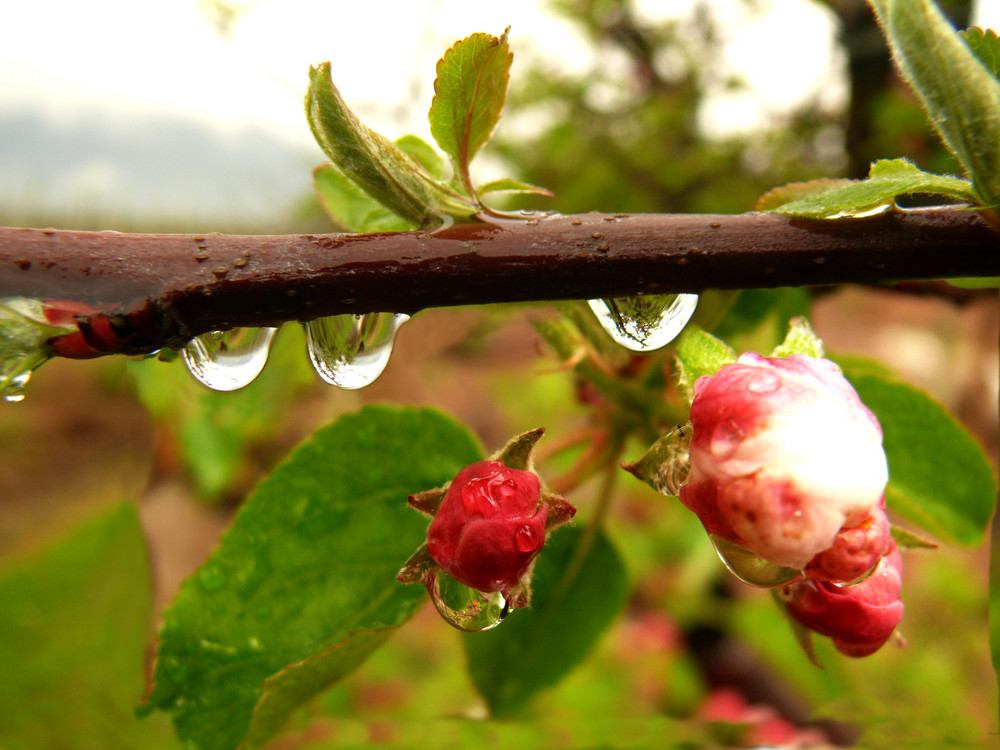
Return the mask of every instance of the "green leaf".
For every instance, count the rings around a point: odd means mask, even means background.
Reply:
[[[696,326],[688,325],[678,339],[676,351],[678,384],[690,404],[693,399],[693,387],[696,380],[703,375],[713,375],[724,366],[735,362],[737,358],[736,352],[722,341]]]
[[[610,541],[601,532],[591,537],[581,527],[568,527],[553,535],[538,558],[532,579],[532,605],[530,609],[514,611],[496,630],[465,636],[465,646],[472,679],[494,716],[505,716],[517,712],[539,691],[558,682],[582,661],[625,604],[628,586],[624,564]],[[576,557],[581,544],[589,538],[591,542],[582,561]]]
[[[890,475],[885,497],[889,508],[938,537],[954,543],[972,546],[982,542],[996,503],[997,483],[992,465],[979,445],[966,430],[942,405],[915,387],[879,373],[873,368],[858,367],[844,362],[842,368],[864,403],[875,413],[881,424]]]
[[[422,604],[423,588],[398,583],[394,576],[425,537],[427,522],[407,506],[408,493],[444,484],[466,465],[482,458],[482,451],[469,431],[439,411],[374,405],[340,419],[299,446],[253,493],[209,560],[185,584],[163,617],[153,689],[146,710],[160,709],[171,713],[179,736],[194,747],[216,750],[235,748],[249,736],[248,746],[257,746],[273,733],[296,706],[354,667]]]
[[[402,231],[412,229],[416,226],[390,211],[359,188],[332,164],[328,163],[316,168],[313,173],[315,189],[321,205],[339,230],[350,232],[379,232]]]
[[[8,565],[0,574],[0,600],[4,609],[0,622],[0,661],[6,673],[0,683],[0,747],[10,750],[49,748],[64,750],[104,750],[108,748],[157,748],[178,747],[168,722],[138,722],[132,708],[142,694],[152,613],[151,584],[147,552],[135,505],[124,503],[83,524],[50,546]]]
[[[424,170],[436,180],[443,181],[447,176],[447,169],[445,161],[437,151],[428,143],[417,135],[409,134],[396,139],[395,143],[401,150],[421,165]]]
[[[477,194],[482,195],[498,192],[504,192],[522,194],[533,194],[553,197],[553,193],[546,189],[516,180],[509,178],[502,178],[480,185],[477,189]]]
[[[479,208],[447,186],[436,181],[412,158],[388,139],[364,125],[346,105],[331,79],[329,62],[310,68],[310,83],[305,102],[307,117],[314,136],[320,146],[333,163],[361,189],[391,211],[416,226],[426,226],[445,215],[468,220]]]
[[[507,42],[508,29],[498,38],[485,33],[476,33],[454,44],[437,63],[434,87],[435,94],[429,113],[431,133],[438,144],[452,160],[456,174],[470,197],[475,194],[469,173],[469,165],[481,147],[488,141],[500,118],[505,101],[512,55]]]
[[[824,356],[824,349],[822,340],[817,336],[806,319],[802,317],[796,317],[790,321],[788,331],[785,339],[769,356],[778,358],[790,356],[794,354],[801,354],[815,358],[820,358]]]
[[[869,0],[874,8],[898,65],[920,99],[934,128],[961,164],[972,183],[979,203],[991,207],[1000,204],[1000,83],[963,40],[931,0]]]
[[[974,27],[959,33],[977,56],[986,69],[990,71],[995,78],[1000,79],[1000,38],[994,30]]]
[[[759,198],[755,206],[756,211],[773,211],[784,205],[810,198],[854,184],[858,181],[845,178],[821,178],[804,182],[796,182],[773,188]]]
[[[963,179],[924,172],[905,159],[878,160],[872,164],[868,179],[857,181],[818,181],[822,183],[832,183],[825,187],[817,186],[816,191],[799,191],[796,198],[787,202],[780,202],[782,195],[779,189],[764,196],[758,206],[765,205],[769,211],[807,218],[835,218],[868,214],[893,205],[897,196],[914,193],[940,194],[971,203],[979,202],[969,182]]]

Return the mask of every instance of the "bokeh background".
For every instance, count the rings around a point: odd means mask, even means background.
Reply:
[[[336,84],[361,118],[391,138],[411,132],[430,138],[426,122],[436,59],[452,42],[478,30],[498,34],[509,24],[515,58],[507,111],[475,174],[481,180],[509,174],[553,190],[555,198],[508,205],[570,211],[743,212],[773,185],[820,176],[864,176],[872,159],[906,156],[928,171],[957,172],[899,79],[863,0],[515,0],[494,4],[437,0],[345,2],[177,0],[151,3],[7,3],[0,14],[0,224],[131,231],[271,233],[330,230],[311,189],[311,168],[324,161],[301,112],[309,64],[330,59]],[[544,424],[555,437],[586,429],[588,417],[569,374],[560,372],[529,324],[530,310],[519,306],[426,311],[403,327],[386,374],[364,392],[339,391],[321,383],[308,365],[300,330],[285,326],[262,377],[241,392],[217,395],[198,386],[178,362],[108,360],[48,363],[33,377],[24,403],[0,405],[0,579],[79,524],[124,498],[137,502],[148,540],[154,607],[162,607],[208,552],[253,484],[313,429],[372,400],[438,405],[470,424],[491,451],[512,434]],[[823,731],[789,740],[899,747],[930,737],[975,742],[997,729],[997,696],[988,643],[989,547],[907,554],[905,649],[889,647],[866,661],[848,661],[826,650],[822,672],[807,664],[767,596],[727,580],[693,515],[626,477],[609,528],[628,564],[633,591],[628,607],[588,659],[564,683],[542,695],[514,727],[542,727],[518,741],[573,745],[573,728],[591,716],[674,732],[715,719],[784,723]],[[934,283],[891,288],[845,287],[794,292],[812,297],[811,321],[831,352],[875,356],[952,409],[997,462],[1000,327],[996,292]],[[302,715],[275,747],[332,747],[373,743],[422,744],[429,727],[447,737],[453,717],[482,718],[485,711],[465,675],[460,639],[427,608],[369,663]],[[67,669],[96,671],[98,685],[120,679],[130,667],[114,660],[116,623],[65,622],[66,632],[100,628],[65,660],[54,642],[45,700],[85,703],[65,716],[78,747],[176,747],[162,720],[133,724],[129,708],[80,698]],[[1000,22],[1000,2],[941,2],[959,27]],[[42,730],[11,748],[50,746]],[[67,608],[89,593],[65,586]],[[139,674],[123,694],[141,697]],[[0,748],[5,746],[4,708],[0,699]],[[572,498],[586,513],[589,489]]]

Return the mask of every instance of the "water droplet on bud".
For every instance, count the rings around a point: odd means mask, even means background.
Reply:
[[[225,331],[215,331],[203,334],[190,341],[183,350],[183,358],[191,374],[200,382],[213,390],[222,391],[233,391],[248,385],[260,374],[267,360],[271,342],[278,328],[238,328]]]
[[[673,496],[679,496],[681,487],[687,480],[690,473],[690,446],[692,435],[692,427],[690,422],[677,427],[662,438],[658,444],[660,463],[658,482],[659,490]]]
[[[871,568],[856,578],[845,582],[832,582],[834,586],[841,588],[848,588],[859,585],[864,582],[873,575],[881,563],[881,557]]]
[[[708,535],[722,561],[734,576],[748,585],[763,588],[776,588],[792,582],[801,575],[800,571],[787,567],[776,565],[759,557],[752,552],[717,535]]]
[[[469,632],[480,632],[489,630],[499,625],[509,612],[509,603],[501,592],[484,593],[461,584],[439,569],[427,584],[428,592],[439,614],[450,624],[458,629]]]
[[[339,315],[316,319],[303,324],[310,358],[316,372],[328,383],[346,389],[360,389],[374,382],[381,374],[389,360],[397,331],[410,317],[404,314],[384,313],[369,313],[361,315]]]
[[[21,363],[17,360],[0,362],[0,396],[4,401],[12,403],[22,401],[25,397],[26,386],[32,374],[32,370],[22,370],[18,372],[14,372]]]
[[[522,525],[515,533],[515,544],[519,551],[524,552],[534,551],[538,546],[538,536],[534,528],[529,525]]]
[[[698,302],[698,294],[665,294],[589,300],[589,305],[608,334],[620,345],[633,351],[648,352],[661,348],[678,336],[694,313]]]

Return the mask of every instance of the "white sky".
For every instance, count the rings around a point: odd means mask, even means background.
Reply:
[[[0,115],[30,108],[58,121],[70,121],[86,110],[122,115],[166,113],[194,118],[223,129],[259,127],[319,154],[308,131],[301,108],[309,64],[331,59],[334,79],[349,104],[370,124],[392,138],[412,130],[427,137],[426,115],[436,58],[452,42],[477,30],[499,34],[509,23],[517,77],[519,56],[537,55],[570,70],[583,71],[606,62],[591,59],[575,28],[546,14],[543,0],[505,0],[499,3],[462,0],[242,0],[246,11],[226,38],[217,33],[197,0],[0,0]],[[702,114],[706,127],[719,134],[765,122],[771,114],[820,91],[837,100],[836,74],[843,61],[836,54],[829,11],[801,0],[764,0],[773,12],[732,18],[726,61],[750,79],[753,89],[719,98]],[[644,13],[682,12],[694,0],[635,0]],[[977,20],[985,25],[1000,18],[1000,0],[982,0]],[[736,0],[713,0],[720,13],[733,13]]]

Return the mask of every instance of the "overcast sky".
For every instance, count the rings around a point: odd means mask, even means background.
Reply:
[[[276,162],[259,153],[243,160],[275,190],[296,192],[298,175],[308,190],[308,173],[291,153],[306,161],[322,159],[308,132],[301,106],[309,64],[330,59],[335,81],[350,105],[372,125],[393,137],[412,131],[427,136],[425,117],[436,58],[455,40],[478,30],[498,34],[511,24],[516,76],[519,57],[538,56],[570,70],[584,71],[598,64],[574,27],[552,18],[541,0],[505,0],[499,4],[458,0],[251,0],[231,3],[243,10],[227,34],[219,32],[205,6],[212,0],[53,0],[38,2],[0,0],[4,38],[0,48],[0,122],[20,124],[23,138],[18,141],[5,130],[0,147],[0,195],[16,201],[80,202],[79,190],[108,195],[101,200],[146,200],[152,207],[171,202],[175,211],[190,211],[233,200],[232,191],[252,192],[236,164],[248,130],[274,138]],[[732,16],[726,59],[754,85],[750,91],[718,99],[706,115],[708,124],[719,131],[752,124],[762,111],[792,105],[822,88],[835,97],[838,60],[830,13],[804,0],[765,0],[775,11],[755,17]],[[114,144],[139,142],[157,120],[166,122],[159,143],[177,156],[148,160],[148,189],[137,192],[113,159]],[[32,151],[41,136],[79,138],[78,131],[96,125],[106,141],[86,159],[48,159]],[[206,160],[204,150],[193,146],[189,155],[170,138],[194,137],[185,127],[198,123],[232,145],[231,185],[209,169],[228,170],[223,160]],[[682,13],[692,0],[636,0],[641,14]],[[188,158],[198,161],[200,180],[186,191],[176,190],[178,163]],[[982,0],[978,21],[1000,18],[1000,0]],[[716,0],[722,14],[739,4],[732,0]],[[68,177],[58,172],[60,163],[75,171]],[[268,206],[266,194],[253,199]],[[26,112],[37,120],[25,125]],[[156,193],[159,182],[168,193]]]

